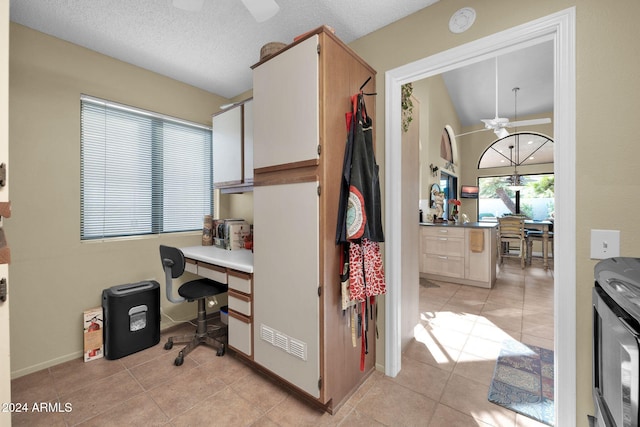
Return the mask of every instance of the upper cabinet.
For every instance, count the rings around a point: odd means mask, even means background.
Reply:
[[[213,139],[213,167],[214,185],[224,192],[230,192],[250,190],[253,182],[253,100],[249,99],[213,116],[212,131]]]
[[[284,165],[294,166],[311,162],[317,164],[319,156],[319,71],[318,36],[314,35],[288,51],[275,57],[255,68],[253,76],[254,82],[255,115],[254,128],[256,134],[261,136],[254,145],[254,166],[256,170]]]

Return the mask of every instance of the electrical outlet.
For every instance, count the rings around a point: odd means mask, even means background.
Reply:
[[[591,229],[591,259],[603,259],[620,256],[620,230],[599,230]]]

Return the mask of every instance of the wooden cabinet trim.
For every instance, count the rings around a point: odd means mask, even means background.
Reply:
[[[203,268],[212,270],[221,273],[227,273],[227,269],[226,268],[211,264],[202,262],[201,261],[197,261],[198,266]]]
[[[240,278],[246,280],[251,280],[252,278],[252,274],[231,269],[227,269],[227,273],[232,276]]]
[[[251,324],[252,323],[252,319],[251,318],[240,313],[236,312],[232,310],[229,310],[228,315],[242,322],[247,324]]]
[[[250,296],[240,292],[233,289],[228,289],[228,296],[231,297],[241,300],[248,303],[252,301]]]

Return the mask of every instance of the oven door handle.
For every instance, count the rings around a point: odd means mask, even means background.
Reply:
[[[619,321],[620,321],[625,328],[635,337],[637,338],[639,336],[637,331],[623,318],[618,316]]]

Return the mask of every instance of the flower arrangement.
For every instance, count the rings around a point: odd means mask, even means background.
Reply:
[[[460,200],[454,199],[449,199],[448,202],[452,207],[451,210],[451,218],[454,218],[457,214],[458,216],[458,208],[461,204]]]

